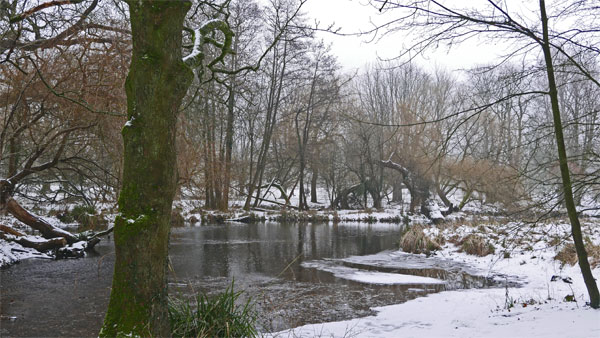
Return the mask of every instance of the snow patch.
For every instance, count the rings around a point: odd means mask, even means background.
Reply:
[[[124,127],[133,127],[133,123],[135,120],[135,116],[132,116],[130,120],[129,120],[125,123]]]
[[[403,274],[369,271],[343,266],[339,265],[335,265],[334,261],[328,260],[316,261],[303,262],[301,265],[306,268],[312,268],[332,273],[335,277],[367,284],[390,285],[401,285],[424,284],[445,284],[446,282],[442,280],[434,278]]]
[[[35,258],[45,258],[49,259],[53,257],[41,253],[34,249],[24,247],[17,243],[7,241],[0,239],[0,267],[6,267],[10,265],[15,264],[24,259]]]

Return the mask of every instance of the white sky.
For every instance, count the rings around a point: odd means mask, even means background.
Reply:
[[[342,33],[353,33],[368,30],[373,27],[372,22],[381,23],[393,17],[391,12],[385,16],[379,13],[377,9],[367,5],[368,0],[309,0],[305,5],[304,10],[312,19],[320,22],[320,27],[324,28],[332,24],[340,28]],[[391,58],[400,54],[404,43],[410,43],[401,33],[386,36],[381,39],[368,42],[369,38],[365,36],[339,36],[329,33],[323,32],[318,34],[324,41],[332,43],[332,52],[337,56],[340,63],[347,71],[359,68],[368,63],[376,62],[378,56],[382,58]],[[430,51],[427,55],[417,57],[416,62],[426,68],[444,67],[451,70],[463,69],[477,64],[488,63],[496,57],[496,53],[492,52],[492,48],[473,40],[458,48],[454,47],[450,52],[443,45],[434,51]]]

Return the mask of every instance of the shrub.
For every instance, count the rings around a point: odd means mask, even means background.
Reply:
[[[92,206],[86,205],[76,205],[70,212],[71,216],[78,222],[80,222],[88,216],[97,214],[96,213],[96,209]]]
[[[61,211],[51,211],[53,212],[49,213],[49,216],[54,216],[60,220],[63,223],[67,224],[72,223],[75,221],[73,217],[69,211],[68,210],[65,210]]]
[[[250,300],[238,306],[236,303],[243,291],[234,292],[233,282],[225,292],[212,297],[207,296],[206,294],[200,293],[196,296],[196,300],[194,306],[188,301],[183,301],[170,299],[169,304],[169,315],[173,337],[258,337],[256,326],[257,315]]]
[[[81,227],[89,229],[97,228],[106,226],[108,223],[101,214],[97,214],[96,210],[93,206],[85,205],[77,205],[62,217],[61,221],[65,222],[68,220],[72,220],[78,223]]]
[[[465,237],[459,242],[460,246],[460,251],[468,254],[480,256],[482,257],[491,254],[495,253],[495,247],[491,243],[480,236],[475,234],[470,234]]]
[[[440,245],[434,240],[425,235],[422,227],[418,226],[413,226],[403,235],[400,241],[400,246],[404,252],[406,252],[418,254],[422,253],[429,254],[433,251],[441,249]]]
[[[562,247],[562,248],[553,259],[560,261],[563,264],[575,265],[578,261],[575,245],[572,243],[568,243]],[[585,238],[585,247],[588,255],[588,259],[590,264],[593,269],[600,265],[600,245],[594,245],[589,238]]]

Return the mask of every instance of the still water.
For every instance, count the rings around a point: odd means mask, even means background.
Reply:
[[[173,267],[171,293],[181,292],[185,296],[198,291],[211,292],[215,290],[223,290],[234,280],[237,287],[245,290],[245,294],[253,299],[260,313],[262,329],[266,331],[279,330],[308,323],[343,319],[371,314],[369,307],[372,298],[387,298],[391,301],[397,297],[388,298],[391,288],[371,287],[335,278],[332,274],[300,266],[302,262],[328,258],[337,258],[375,253],[384,250],[396,248],[401,229],[399,225],[376,225],[370,226],[355,224],[338,225],[316,224],[289,224],[268,223],[264,224],[215,226],[175,229],[172,233],[170,255]]]
[[[379,285],[358,283],[335,277],[332,273],[312,268],[302,267],[302,262],[343,258],[356,255],[366,255],[396,248],[401,230],[400,225],[318,224],[289,224],[267,223],[263,224],[244,224],[212,225],[197,227],[174,228],[171,233],[169,286],[171,295],[179,297],[191,297],[198,291],[213,293],[222,291],[234,281],[236,290],[245,289],[244,297],[251,297],[259,312],[261,329],[265,331],[279,330],[308,323],[347,319],[372,314],[370,307],[398,303],[429,293],[447,289],[443,284],[418,287],[411,285]],[[96,253],[82,259],[56,261],[42,260],[27,260],[0,272],[1,315],[0,336],[97,336],[109,298],[114,258],[114,248],[111,242],[105,240],[96,247]]]

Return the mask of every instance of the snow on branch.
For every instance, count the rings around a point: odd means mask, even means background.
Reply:
[[[395,153],[392,153],[388,159],[387,161],[381,160],[378,163],[378,164],[388,168],[394,169],[400,172],[406,177],[408,177],[410,173],[408,169],[401,165],[392,161],[392,157],[393,157]]]
[[[187,29],[188,31],[192,32],[194,41],[191,53],[181,59],[192,68],[206,67],[212,70],[213,66],[220,62],[222,62],[227,54],[233,53],[231,47],[233,43],[234,32],[230,28],[226,21],[218,19],[213,19],[203,23],[199,28],[193,30]],[[204,65],[204,58],[205,56],[202,50],[205,45],[211,45],[220,50],[220,54],[205,66]],[[219,31],[223,34],[223,40],[219,41],[209,36],[209,34]]]

